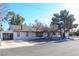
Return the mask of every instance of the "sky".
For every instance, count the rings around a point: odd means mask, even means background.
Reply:
[[[65,3],[67,4],[63,3],[11,3],[7,4],[9,9],[11,10],[9,11],[13,11],[17,14],[19,14],[25,18],[24,24],[25,22],[27,25],[31,25],[29,24],[34,23],[35,20],[37,20],[43,23],[44,24],[45,24],[49,25],[51,21],[51,17],[52,18],[54,13],[59,13],[61,9],[62,10],[67,9],[70,13],[74,14],[74,15],[76,19],[77,20],[73,23],[78,23],[79,21],[78,20],[79,16],[78,18],[79,12],[78,14],[79,8],[78,4],[74,4],[68,3],[70,4]],[[3,29],[6,30],[10,27],[9,26],[7,22],[5,23],[3,23]]]

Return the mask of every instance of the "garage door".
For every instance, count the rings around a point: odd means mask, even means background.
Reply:
[[[3,33],[3,40],[13,40],[13,33]]]

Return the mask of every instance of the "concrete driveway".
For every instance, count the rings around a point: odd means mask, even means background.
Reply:
[[[9,40],[1,41],[1,44],[0,49],[15,48],[18,47],[24,47],[33,46],[39,44],[45,43],[53,41],[53,42],[55,41],[51,40],[46,39],[48,40],[44,39],[46,40],[42,39],[39,40],[35,39],[37,40],[28,41],[16,40]],[[78,40],[79,38],[79,37],[70,36],[72,37],[69,37],[75,39],[73,40]],[[58,40],[55,42],[62,42],[64,40],[58,41]]]
[[[27,46],[25,47],[31,46],[33,46],[40,43],[35,42],[23,41],[17,40],[19,41],[9,40],[5,40],[7,41],[2,41],[1,44],[0,49],[4,49],[11,48],[22,47]]]
[[[76,41],[72,40],[69,40],[71,41],[58,42],[54,42],[52,41],[45,44],[43,44],[32,46],[26,47],[28,46],[22,47],[13,48],[5,49],[1,49],[0,51],[0,55],[3,56],[79,56],[79,40],[74,40]]]

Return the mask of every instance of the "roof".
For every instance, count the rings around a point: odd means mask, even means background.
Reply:
[[[21,30],[21,26],[19,25],[10,25],[9,30],[14,30],[12,31],[17,30]]]
[[[42,29],[38,29],[38,31],[36,28],[29,26],[21,25],[23,26],[19,25],[11,25],[9,29],[10,30],[14,31],[27,32],[42,32],[43,30]]]

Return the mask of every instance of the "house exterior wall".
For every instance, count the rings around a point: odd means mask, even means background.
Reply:
[[[1,31],[0,34],[0,39],[3,40],[3,33],[13,33],[13,31]]]
[[[8,31],[4,32],[6,31],[1,31],[0,34],[0,39],[4,40],[3,39],[3,33],[13,33],[13,39],[16,40],[31,40],[41,38],[36,36],[36,32],[30,32],[29,31],[27,36],[26,33],[28,32],[20,32],[19,31],[20,36],[17,36],[17,34],[18,32]],[[52,34],[51,32],[50,37],[52,36],[53,37],[59,37],[60,36],[57,32],[56,35],[52,35]],[[48,37],[46,36],[48,35],[47,32],[44,32],[42,38]]]
[[[0,40],[2,40],[2,32],[0,30]]]
[[[20,36],[17,36],[17,32],[14,32],[13,35],[13,39],[16,40],[30,40],[35,39],[40,37],[36,37],[36,33],[34,32],[28,32],[28,36],[26,36],[26,32],[19,32],[20,34]]]
[[[36,32],[28,32],[28,36],[26,36],[26,32],[19,32],[20,33],[20,36],[17,36],[17,34],[18,32],[8,31],[1,31],[0,34],[0,39],[4,40],[3,39],[3,33],[13,33],[13,40],[29,40],[41,38],[36,36]],[[42,37],[46,37],[48,35],[46,34],[48,33],[44,32]]]
[[[48,33],[44,32],[42,37],[44,38],[47,37],[47,34]]]
[[[60,35],[61,34],[57,33],[54,35],[53,35],[52,31],[49,36],[50,37],[60,37]],[[47,37],[48,33],[46,32],[43,33],[43,38]]]

